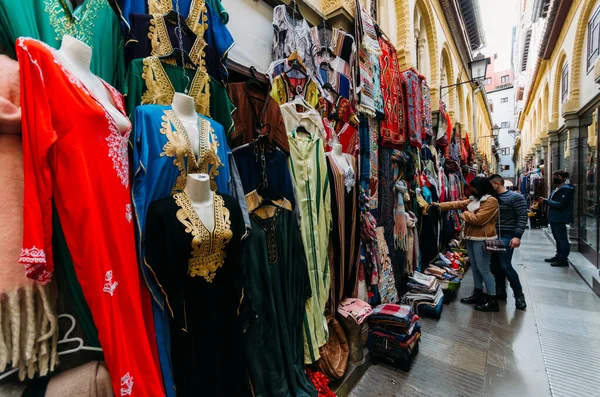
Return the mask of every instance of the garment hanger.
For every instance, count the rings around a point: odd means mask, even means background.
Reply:
[[[184,29],[183,25],[188,25],[184,22],[182,25],[182,21],[183,17],[180,13],[179,0],[175,0],[176,21],[177,25],[175,29],[175,34],[178,40],[179,48],[179,53],[181,62],[182,72],[182,80],[186,81],[184,92],[187,95],[189,92],[189,88],[191,81],[189,77],[186,72],[186,57],[190,62],[197,70],[198,66],[193,63],[190,59],[189,55],[183,48],[183,33]]]
[[[299,95],[295,95],[294,99],[290,102],[293,105],[297,107],[300,106],[300,107],[304,107],[306,111],[309,111],[314,109],[305,99],[303,96]]]
[[[71,325],[65,334],[62,339],[57,342],[57,348],[62,345],[70,343],[77,343],[77,347],[58,352],[58,355],[62,355],[71,354],[80,351],[87,351],[102,352],[101,348],[85,346],[83,339],[78,337],[70,337],[70,335],[74,329],[76,325],[76,320],[72,315],[68,314],[62,314],[57,316],[57,321],[62,318],[66,318],[71,320]],[[0,381],[19,371],[19,367],[13,368],[1,374],[0,375]]]
[[[327,30],[328,26],[324,18],[322,21],[322,26],[317,29],[322,29],[323,33],[323,43],[324,45],[319,49],[318,53],[321,57],[324,53],[328,53],[331,57],[335,57],[335,55],[329,45],[331,39],[327,41]]]
[[[250,76],[245,82],[246,86],[249,88],[255,88],[256,90],[263,91],[264,88],[262,83],[260,81],[257,76],[257,71],[255,67],[254,66],[250,66],[249,70],[251,75]]]

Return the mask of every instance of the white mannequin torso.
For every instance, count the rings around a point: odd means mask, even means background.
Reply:
[[[208,174],[188,174],[186,178],[186,184],[184,191],[188,197],[200,219],[207,230],[212,233],[215,225],[214,212],[214,193],[210,187],[210,178]]]
[[[184,94],[175,92],[172,103],[172,109],[182,123],[188,136],[193,151],[196,158],[199,156],[199,151],[200,133],[198,127],[198,116],[195,110],[195,105],[194,98]]]
[[[347,173],[348,169],[352,169],[351,165],[347,159],[346,155],[342,152],[342,145],[338,143],[335,143],[332,148],[331,155],[334,159],[336,162],[337,166],[341,168],[344,172],[345,173]]]
[[[110,115],[121,132],[126,132],[130,127],[129,121],[116,107],[112,96],[109,90],[99,78],[92,73],[90,69],[92,53],[91,47],[69,35],[64,35],[60,49],[57,53],[63,66],[85,86]]]

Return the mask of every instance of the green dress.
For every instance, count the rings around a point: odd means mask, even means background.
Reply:
[[[244,289],[255,317],[250,323],[244,335],[244,342],[247,364],[255,397],[289,396],[302,397],[317,397],[317,392],[304,373],[304,348],[303,323],[305,319],[306,303],[311,294],[311,287],[306,259],[295,213],[280,206],[272,217],[264,219],[251,212],[252,232],[245,243],[243,276],[244,282]]]
[[[2,0],[0,4],[0,46],[6,48],[8,55],[15,58],[15,43],[18,37],[30,37],[44,42],[54,48],[59,48],[64,35],[68,34],[80,40],[93,48],[91,68],[92,72],[116,88],[121,89],[123,85],[124,73],[124,55],[122,37],[118,18],[112,9],[107,0],[85,0],[83,4],[73,9],[68,0]]]
[[[185,69],[185,73],[182,67],[169,64],[162,61],[157,57],[148,57],[143,59],[136,59],[131,62],[130,68],[127,78],[127,108],[130,119],[133,123],[134,108],[143,104],[171,105],[174,92],[184,93],[187,85],[189,90],[188,95],[194,98],[197,112],[216,121],[223,126],[229,141],[233,128],[233,121],[232,114],[236,106],[231,102],[226,89],[222,84],[210,77],[205,68],[194,69]]]

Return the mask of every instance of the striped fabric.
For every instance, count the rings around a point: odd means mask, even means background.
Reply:
[[[327,322],[324,314],[330,288],[330,272],[328,255],[329,233],[332,227],[330,191],[323,140],[318,138],[318,133],[306,134],[298,134],[293,129],[288,135],[290,150],[289,165],[300,214],[300,224],[302,240],[306,256],[312,292],[312,297],[306,301],[306,311],[304,320],[305,354],[304,360],[307,364],[315,362],[320,357],[319,348],[327,342],[328,336]]]

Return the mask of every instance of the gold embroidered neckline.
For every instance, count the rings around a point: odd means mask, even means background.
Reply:
[[[173,53],[174,49],[169,37],[166,23],[163,14],[152,14],[151,16],[148,37],[151,41],[152,50],[150,55],[159,57],[169,55]],[[204,48],[207,44],[202,35],[196,35],[196,38],[189,52],[190,60],[199,67],[203,71],[207,73]],[[173,59],[166,59],[162,61],[168,64],[177,65],[176,61]]]
[[[191,277],[203,277],[207,282],[211,283],[216,275],[217,270],[223,266],[226,256],[226,247],[233,236],[230,226],[230,211],[225,207],[223,198],[214,192],[213,210],[214,222],[214,228],[212,232],[207,229],[194,208],[189,198],[184,191],[173,196],[176,203],[180,208],[176,214],[177,218],[185,227],[185,232],[193,236],[191,246],[192,246],[191,257],[188,262],[188,275]]]
[[[150,104],[171,105],[175,90],[159,58],[155,56],[151,56],[143,59],[143,70],[142,77],[145,81],[146,89],[142,96],[141,104]],[[210,77],[206,71],[199,67],[195,73],[190,86],[189,95],[194,98],[196,109],[197,112],[207,117],[210,117]]]
[[[198,129],[200,137],[199,142],[199,154],[197,158],[192,146],[188,133],[180,119],[172,109],[165,109],[163,114],[160,132],[167,137],[167,142],[164,146],[161,156],[174,157],[173,164],[179,169],[180,173],[172,190],[172,193],[182,191],[185,186],[187,173],[207,173],[211,179],[210,184],[212,191],[217,191],[217,186],[214,179],[219,173],[219,167],[225,167],[218,155],[218,149],[219,143],[209,120],[199,117],[198,122]]]
[[[109,6],[107,0],[86,0],[83,4],[71,11],[63,0],[44,0],[44,12],[48,14],[49,21],[56,34],[56,41],[60,42],[66,33],[82,41],[93,48],[92,42],[94,25],[94,21],[97,17],[99,12]],[[81,14],[77,11],[82,8]]]

